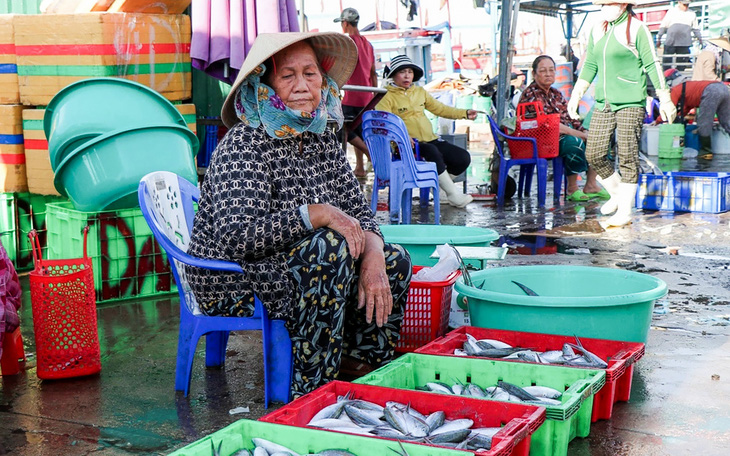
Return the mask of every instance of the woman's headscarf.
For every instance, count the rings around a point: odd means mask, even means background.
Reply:
[[[339,130],[342,126],[344,120],[339,95],[339,89],[333,79],[323,73],[323,83],[320,103],[314,112],[304,111],[292,109],[286,106],[282,100],[271,87],[261,81],[262,75],[266,72],[266,67],[263,63],[250,73],[240,86],[235,102],[236,115],[242,122],[255,128],[263,124],[266,132],[270,137],[280,139],[294,137],[306,131],[319,134],[324,132],[328,119],[337,123]]]

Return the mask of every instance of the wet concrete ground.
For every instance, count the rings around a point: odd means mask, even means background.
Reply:
[[[592,424],[590,437],[571,441],[569,455],[730,455],[730,214],[635,212],[633,225],[591,234],[599,218],[598,203],[553,203],[549,194],[548,207],[540,210],[534,197],[513,200],[500,210],[492,203],[471,203],[464,211],[442,205],[442,223],[486,227],[497,230],[514,248],[501,265],[553,264],[591,265],[627,269],[647,273],[667,281],[670,294],[658,304],[649,335],[645,356],[636,364],[630,402],[616,404],[612,419]],[[69,380],[39,381],[31,357],[21,375],[3,377],[0,392],[0,454],[25,455],[92,455],[165,454],[215,431],[240,418],[256,419],[264,414],[260,339],[254,332],[233,333],[224,369],[205,370],[201,343],[195,362],[190,396],[186,398],[173,392],[178,320],[177,296],[169,295],[160,298],[98,305],[103,367],[100,375]],[[712,162],[683,161],[678,167],[714,171],[730,170],[730,155],[716,155]],[[26,298],[22,314],[22,329],[27,353],[35,353],[30,304]],[[545,255],[517,255],[517,242],[529,250],[536,233],[547,233]],[[470,182],[471,189],[484,177],[484,155],[475,151]],[[413,220],[427,221],[433,210],[421,211],[416,203]],[[248,413],[228,414],[235,407],[248,407]],[[387,224],[387,214],[378,211],[378,220]]]

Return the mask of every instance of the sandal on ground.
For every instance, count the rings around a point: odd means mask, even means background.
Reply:
[[[604,200],[608,200],[610,199],[610,195],[606,189],[602,188],[599,192],[591,193],[586,193],[584,194],[590,198],[596,198]]]
[[[583,191],[579,189],[567,196],[566,197],[566,201],[578,202],[581,201],[586,201],[590,199]]]

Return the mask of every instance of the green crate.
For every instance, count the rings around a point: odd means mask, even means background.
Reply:
[[[220,455],[231,455],[242,449],[254,449],[251,438],[261,438],[280,444],[300,454],[313,454],[328,449],[343,449],[360,456],[373,455],[391,455],[402,454],[400,443],[389,440],[304,428],[247,420],[239,420],[226,427],[180,449],[170,454],[170,456],[212,456],[211,443],[216,449],[221,442]],[[439,447],[401,443],[409,456],[466,456],[474,452],[451,450]]]
[[[34,229],[38,232],[38,237],[43,255],[46,255],[46,204],[53,202],[61,202],[67,200],[59,196],[33,194],[25,192],[23,193],[0,193],[0,237],[9,257],[17,270],[29,270],[33,268],[32,248],[27,234]]]
[[[574,369],[555,366],[476,359],[412,354],[407,354],[361,378],[357,379],[354,383],[373,385],[412,390],[434,381],[472,383],[485,387],[495,385],[501,380],[520,386],[541,385],[564,391],[561,406],[546,406],[546,422],[533,434],[530,449],[530,455],[561,456],[567,454],[568,444],[574,437],[584,437],[589,436],[593,403],[593,395],[601,389],[605,383],[605,370]]]
[[[114,211],[86,212],[75,210],[70,202],[47,204],[48,255],[49,259],[80,258],[83,254],[83,230],[86,225],[90,227],[88,238],[88,254],[92,261],[97,301],[105,301],[157,295],[177,291],[171,271],[164,252],[155,240],[139,208]]]

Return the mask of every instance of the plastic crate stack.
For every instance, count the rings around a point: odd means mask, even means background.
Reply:
[[[173,0],[157,2],[153,5],[135,0],[117,0],[113,2],[71,2],[60,0],[46,2],[46,14],[0,14],[0,186],[0,238],[19,271],[33,268],[30,246],[27,235],[32,228],[37,230],[45,259],[78,258],[82,252],[82,228],[90,225],[89,251],[93,258],[97,301],[101,301],[176,292],[176,288],[164,254],[155,241],[139,209],[93,213],[77,211],[56,191],[43,122],[46,107],[56,93],[72,82],[93,77],[117,77],[129,79],[149,86],[170,100],[183,115],[189,128],[195,133],[197,121],[195,105],[183,102],[191,98],[190,17],[182,14],[190,4],[190,0]],[[13,11],[17,13],[30,13],[34,11]]]

